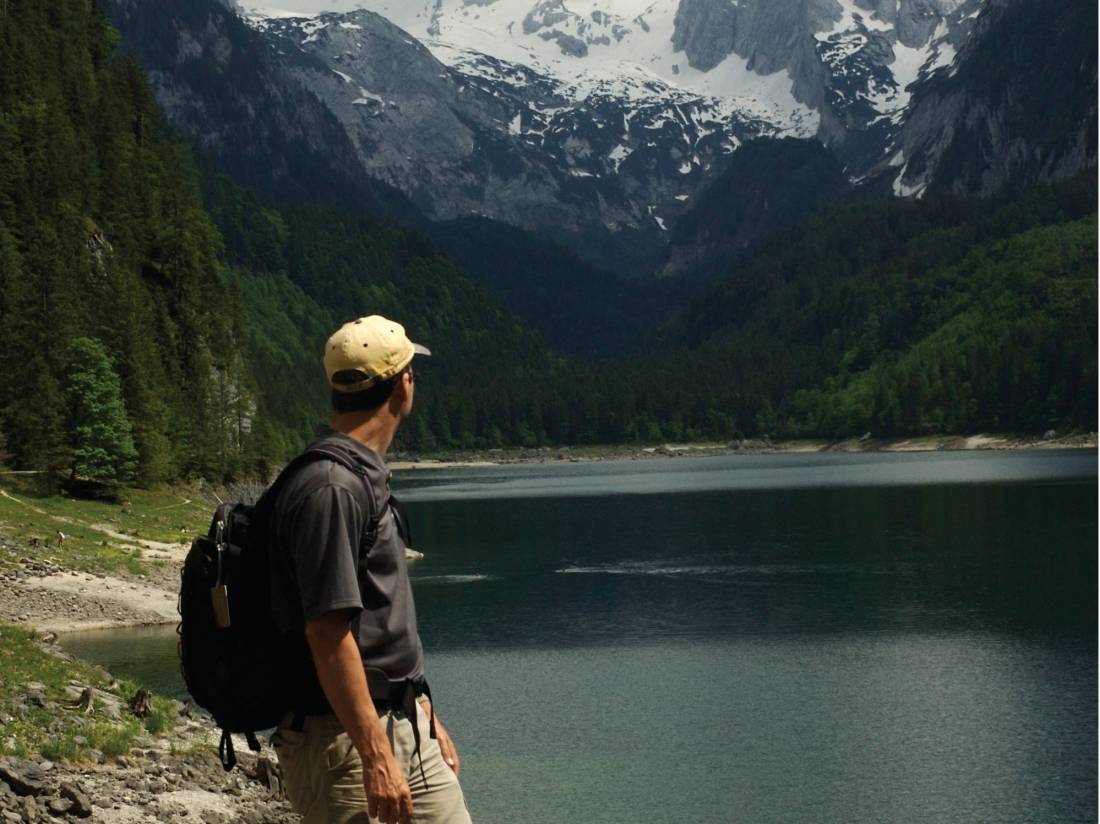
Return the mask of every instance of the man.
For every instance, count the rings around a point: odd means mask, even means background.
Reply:
[[[274,504],[275,549],[272,576],[273,607],[283,633],[306,640],[298,649],[288,648],[299,707],[278,726],[274,739],[288,797],[306,823],[439,822],[470,824],[458,777],[460,764],[456,748],[430,704],[399,516],[389,504],[389,473],[383,460],[399,426],[412,412],[415,384],[413,356],[430,352],[408,339],[402,326],[375,314],[343,325],[326,343],[324,362],[334,405],[329,429],[323,429],[310,447],[342,450],[359,472],[322,456],[308,463],[283,483]]]

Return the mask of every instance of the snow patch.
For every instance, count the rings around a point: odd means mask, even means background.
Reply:
[[[890,166],[895,166],[901,163],[901,168],[892,185],[893,194],[898,197],[914,197],[918,199],[922,198],[928,184],[926,180],[920,180],[915,183],[906,183],[904,179],[908,165],[904,160],[904,153],[900,150],[890,161]]]
[[[632,154],[633,150],[623,144],[619,144],[608,154],[608,158],[612,163],[613,170],[618,173],[621,163]]]
[[[939,44],[934,60],[928,67],[927,71],[932,72],[945,67],[950,67],[954,62],[956,55],[956,50],[949,42],[944,42]]]
[[[368,105],[371,103],[375,103],[379,105],[385,106],[386,102],[384,98],[362,87],[359,88],[360,97],[352,101],[354,105]]]

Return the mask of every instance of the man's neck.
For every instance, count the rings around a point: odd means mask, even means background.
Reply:
[[[368,414],[360,412],[352,413],[334,413],[330,420],[330,427],[356,440],[372,450],[381,457],[385,456],[394,438],[399,423],[393,416],[385,414]]]

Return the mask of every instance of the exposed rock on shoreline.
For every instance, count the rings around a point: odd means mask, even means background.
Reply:
[[[135,749],[114,763],[79,767],[42,760],[0,758],[0,821],[33,823],[54,820],[84,820],[106,824],[142,824],[158,822],[202,822],[206,824],[225,824],[232,822],[287,824],[300,820],[280,794],[277,776],[266,756],[240,755],[238,769],[225,774],[212,752],[173,753],[167,742],[142,741],[150,746]]]
[[[147,824],[170,822],[289,824],[299,820],[282,796],[278,769],[270,748],[258,755],[249,752],[243,741],[238,742],[238,768],[226,774],[214,752],[219,732],[208,717],[190,714],[190,708],[138,688],[127,701],[134,687],[114,680],[102,668],[85,666],[46,642],[25,639],[8,648],[44,675],[45,684],[26,679],[11,667],[16,682],[6,684],[6,698],[0,702],[0,738],[9,756],[0,757],[0,822],[7,824],[84,820],[106,824]],[[58,684],[58,672],[71,679]],[[144,699],[144,710],[138,709],[139,699]],[[16,631],[8,630],[9,644]]]
[[[860,437],[839,441],[815,440],[773,440],[767,436],[714,443],[669,443],[652,446],[632,444],[596,446],[517,448],[463,451],[425,457],[409,453],[393,453],[388,458],[388,465],[395,471],[412,470],[491,467],[506,464],[581,462],[658,459],[672,457],[702,457],[772,453],[849,452],[887,452],[1098,448],[1096,433],[1062,435],[1050,431],[1039,436],[982,434],[969,436],[944,435],[906,438],[879,438],[867,433]]]
[[[0,603],[0,621],[32,626],[44,632],[85,630],[170,623],[178,621],[176,609],[176,593],[165,588],[161,582],[151,582],[143,576],[127,579],[111,576],[65,570],[51,563],[23,558],[17,568],[0,573],[0,585],[6,589],[5,597]],[[168,574],[178,581],[178,572],[173,569]]]

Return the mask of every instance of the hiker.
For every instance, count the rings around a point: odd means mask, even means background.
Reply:
[[[401,514],[391,502],[385,456],[398,428],[412,411],[416,378],[412,358],[431,353],[408,339],[402,325],[373,314],[345,324],[326,342],[324,362],[332,397],[332,419],[311,444],[347,451],[361,475],[332,459],[315,460],[303,466],[280,489],[273,508],[272,605],[279,631],[304,633],[309,649],[291,663],[299,687],[298,709],[284,717],[273,738],[288,797],[306,824],[357,822],[427,822],[470,824],[458,777],[460,762],[455,746],[431,703],[406,561]]]

